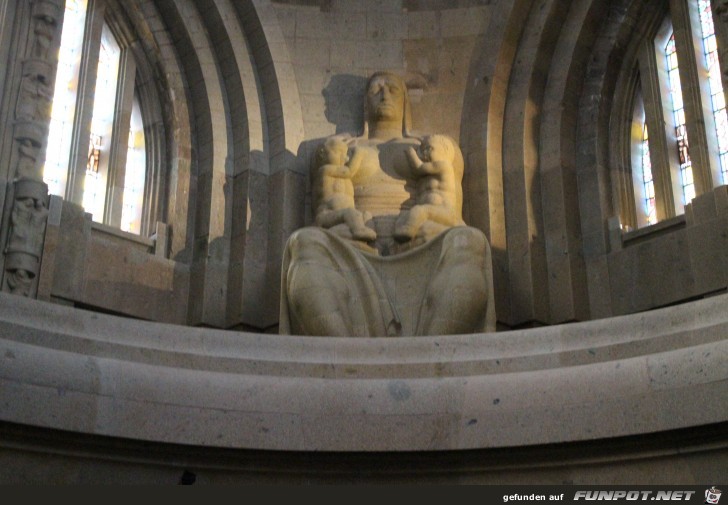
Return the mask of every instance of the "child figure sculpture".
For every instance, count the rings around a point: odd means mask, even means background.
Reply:
[[[312,192],[316,217],[315,221],[318,226],[329,228],[338,224],[346,224],[354,240],[370,241],[376,239],[376,234],[374,230],[366,226],[365,222],[372,218],[368,212],[362,213],[355,208],[354,195],[354,189],[352,178],[360,168],[362,156],[356,149],[349,160],[347,144],[341,138],[331,137],[319,149],[316,154],[318,168],[314,169],[313,176]]]
[[[429,221],[448,227],[464,225],[457,208],[457,182],[453,163],[455,152],[452,140],[446,136],[437,134],[424,137],[419,149],[421,158],[411,146],[407,151],[407,155],[413,177],[416,181],[416,204],[408,211],[403,211],[397,219],[393,236],[397,240],[401,242],[407,241],[416,237],[423,225]]]

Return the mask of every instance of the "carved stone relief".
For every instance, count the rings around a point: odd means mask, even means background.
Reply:
[[[51,110],[54,77],[57,65],[55,54],[58,48],[63,4],[62,0],[37,0],[32,3],[29,31],[29,38],[24,58],[20,55],[21,74],[14,113],[13,138],[13,150],[10,157],[11,169],[10,173],[14,175],[14,182],[8,189],[12,202],[9,219],[5,221],[8,226],[2,290],[24,296],[33,296],[39,271],[48,212],[48,187],[43,181],[42,166]]]
[[[29,297],[33,286],[33,282],[38,275],[43,244],[43,240],[48,213],[47,185],[41,181],[29,179],[18,179],[14,185],[14,200],[10,218],[11,231],[6,249],[5,280],[3,290]]]
[[[32,57],[42,60],[49,60],[52,55],[51,50],[54,38],[59,27],[60,11],[60,6],[58,2],[47,0],[40,0],[33,4],[32,19],[34,36],[32,48]]]
[[[19,95],[16,107],[16,119],[42,122],[50,117],[53,90],[52,89],[48,78],[51,74],[53,66],[45,60],[30,59],[23,62],[23,68]]]

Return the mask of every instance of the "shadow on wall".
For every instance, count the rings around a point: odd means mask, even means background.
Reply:
[[[352,135],[359,135],[363,131],[364,115],[363,116],[365,90],[367,79],[366,77],[349,74],[337,74],[332,76],[325,88],[321,92],[325,102],[325,117],[327,121],[335,126],[335,134],[341,134],[348,133]],[[303,213],[305,225],[310,225],[313,221],[310,207],[311,203],[309,174],[311,157],[316,148],[324,141],[326,137],[311,138],[301,143],[298,150],[296,163],[299,167],[299,171],[306,174],[306,192],[304,209],[300,209]]]
[[[337,74],[332,76],[326,87],[321,91],[325,101],[325,116],[328,122],[336,126],[336,134],[347,133],[358,134],[362,129],[364,119],[363,114],[364,94],[367,78],[360,76],[348,74]]]

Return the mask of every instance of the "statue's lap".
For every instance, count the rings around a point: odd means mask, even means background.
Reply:
[[[489,267],[489,252],[484,235],[477,229],[463,226],[451,228],[424,244],[403,253],[389,256],[382,256],[359,250],[348,241],[320,228],[311,227],[301,229],[295,232],[288,245],[290,264],[285,266],[284,275],[292,271],[291,266],[305,262],[308,268],[320,269],[322,277],[335,270],[345,281],[347,287],[354,335],[367,336],[394,335],[395,329],[388,321],[395,318],[397,335],[417,335],[426,296],[452,296],[447,292],[428,293],[432,276],[437,272],[447,280],[447,271],[443,271],[443,267],[451,269],[456,255],[468,252],[483,259],[476,262],[477,266],[461,266],[457,268],[471,268],[473,277],[483,275],[487,280],[491,278],[490,272],[480,271]],[[371,320],[381,318],[386,321],[379,327],[382,334],[371,334],[377,326]],[[298,304],[285,302],[285,310],[291,310]],[[486,324],[470,331],[484,331],[490,329]],[[457,289],[457,279],[453,277],[452,289]],[[288,332],[296,333],[295,323],[293,328],[285,328]],[[484,320],[486,307],[483,305]]]

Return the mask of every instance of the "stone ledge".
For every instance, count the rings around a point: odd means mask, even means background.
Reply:
[[[344,483],[385,484],[493,484],[497,485],[554,484],[622,485],[626,482],[643,484],[702,484],[722,481],[728,461],[727,423],[661,433],[576,443],[463,451],[365,453],[268,451],[213,448],[147,442],[59,431],[0,422],[0,484],[177,484],[183,475],[192,473],[196,484],[340,484]]]
[[[728,421],[728,406],[721,399],[728,395],[728,294],[664,309],[606,320],[492,334],[388,339],[358,339],[274,336],[182,327],[124,319],[1,294],[0,299],[0,420],[32,426],[139,440],[214,447],[309,451],[384,451],[449,450],[523,446],[591,440],[666,431]]]

